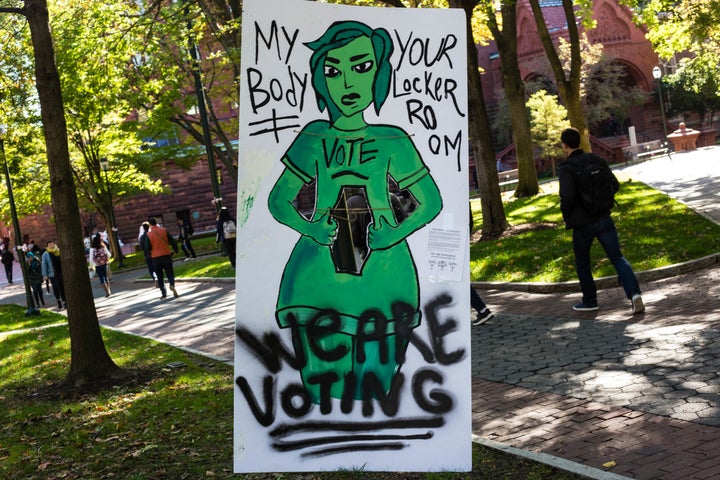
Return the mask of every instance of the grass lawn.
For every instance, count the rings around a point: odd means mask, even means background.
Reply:
[[[0,397],[3,407],[0,411],[0,479],[113,479],[132,480],[169,479],[323,480],[370,480],[533,479],[572,480],[580,477],[555,470],[543,464],[532,462],[477,445],[473,449],[473,471],[469,473],[376,473],[354,471],[291,474],[283,473],[232,475],[232,402],[233,382],[232,369],[227,365],[145,339],[103,329],[106,348],[118,365],[136,373],[137,381],[104,391],[73,394],[63,386],[62,381],[69,367],[69,337],[64,317],[48,311],[27,320],[21,307],[0,304]],[[10,334],[4,332],[45,320],[62,325]]]

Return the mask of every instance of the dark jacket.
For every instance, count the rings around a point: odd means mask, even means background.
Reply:
[[[183,241],[190,240],[194,232],[192,226],[186,223],[181,224],[183,225],[178,225],[178,240]]]
[[[14,255],[12,251],[8,249],[5,249],[0,256],[0,258],[3,264],[8,265],[12,265],[15,259]]]
[[[560,207],[565,224],[567,229],[579,228],[594,222],[610,215],[610,210],[593,215],[586,211],[583,207],[580,201],[577,189],[577,179],[576,172],[578,168],[585,159],[591,158],[595,161],[607,163],[604,159],[591,153],[587,154],[581,149],[576,149],[569,154],[567,159],[559,166],[558,171],[560,203]]]

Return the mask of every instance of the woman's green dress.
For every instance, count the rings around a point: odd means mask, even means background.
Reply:
[[[314,401],[319,402],[319,380],[312,377],[330,372],[336,372],[339,381],[333,383],[330,396],[340,399],[345,391],[345,375],[352,372],[358,382],[352,397],[377,396],[377,392],[364,394],[363,379],[368,371],[374,373],[386,393],[403,357],[410,331],[420,323],[418,277],[412,255],[405,239],[384,250],[370,249],[358,273],[345,271],[334,261],[333,246],[321,245],[308,236],[302,236],[294,247],[283,272],[277,303],[277,319],[280,327],[293,327],[295,348],[305,348],[309,363],[302,370],[304,383]],[[397,225],[390,200],[389,177],[401,190],[409,187],[429,173],[411,140],[403,130],[393,126],[377,125],[351,132],[336,130],[325,121],[316,121],[307,125],[289,148],[283,158],[284,165],[307,185],[316,180],[316,206],[310,221],[334,211],[342,200],[344,189],[364,190],[373,222],[377,225],[382,215],[390,225]]]

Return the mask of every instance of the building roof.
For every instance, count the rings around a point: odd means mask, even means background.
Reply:
[[[549,31],[552,32],[556,30],[567,29],[567,23],[564,11],[560,1],[552,0],[540,1],[540,5],[542,9],[545,22]]]

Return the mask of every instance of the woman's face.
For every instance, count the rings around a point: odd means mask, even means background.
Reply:
[[[366,109],[373,102],[373,84],[377,68],[373,47],[369,38],[364,36],[356,39],[344,46],[328,52],[324,64],[324,74],[330,98],[344,116],[351,116]]]

